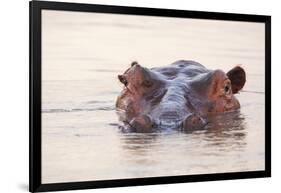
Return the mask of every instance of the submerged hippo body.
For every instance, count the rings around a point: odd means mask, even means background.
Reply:
[[[119,118],[124,124],[126,128],[138,132],[146,132],[155,129],[180,129],[185,130],[201,128],[207,124],[208,120],[208,115],[216,113],[236,110],[240,108],[240,104],[234,95],[243,88],[246,80],[245,71],[239,66],[235,67],[226,74],[221,70],[209,70],[199,63],[192,61],[181,60],[167,66],[148,69],[143,67],[136,62],[132,63],[130,68],[125,71],[123,75],[118,75],[120,82],[124,84],[124,88],[118,98],[116,103],[116,107]]]

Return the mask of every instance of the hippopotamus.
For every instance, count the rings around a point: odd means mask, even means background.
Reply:
[[[220,113],[236,111],[240,108],[240,104],[238,100],[234,95],[238,93],[243,88],[246,81],[246,74],[244,70],[240,65],[236,65],[226,73],[220,69],[212,70],[208,69],[201,64],[197,62],[189,60],[179,60],[169,65],[161,67],[157,67],[149,69],[141,65],[137,62],[132,62],[130,67],[122,74],[118,76],[119,81],[124,85],[122,90],[116,101],[116,108],[119,119],[123,124],[124,127],[136,132],[148,132],[154,129],[170,129],[191,130],[203,128],[208,124],[208,116]]]

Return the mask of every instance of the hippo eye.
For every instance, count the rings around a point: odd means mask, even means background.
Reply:
[[[226,83],[228,84],[225,84],[224,89],[224,94],[229,95],[231,92],[231,87],[230,83]]]
[[[143,80],[143,86],[147,87],[151,87],[153,83],[150,81],[149,80],[145,80],[144,82]]]

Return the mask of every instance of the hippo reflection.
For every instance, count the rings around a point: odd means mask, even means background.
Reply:
[[[117,75],[120,82],[124,84],[124,89],[118,97],[116,104],[117,112],[121,121],[125,124],[125,127],[137,132],[148,132],[155,128],[160,129],[181,129],[185,130],[202,128],[208,123],[208,115],[223,112],[234,111],[240,108],[239,102],[234,95],[238,93],[243,87],[246,81],[246,74],[242,67],[237,66],[225,73],[221,70],[209,70],[202,65],[193,61],[181,60],[167,66],[148,69],[143,67],[136,62],[132,63],[130,68],[125,71],[123,75]]]

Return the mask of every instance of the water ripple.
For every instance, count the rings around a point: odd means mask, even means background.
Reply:
[[[75,112],[80,112],[97,111],[110,111],[115,110],[115,107],[113,106],[107,106],[109,107],[104,107],[88,108],[81,108],[65,109],[42,109],[42,113],[58,113]]]

